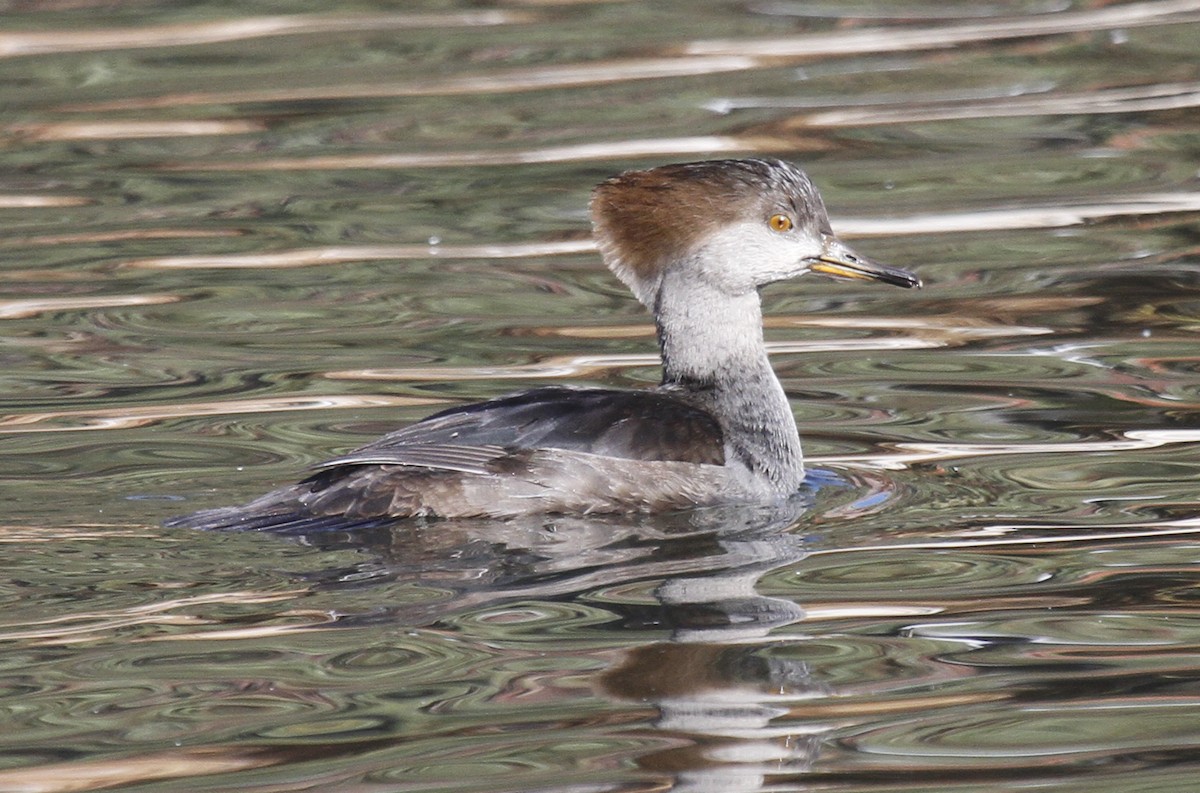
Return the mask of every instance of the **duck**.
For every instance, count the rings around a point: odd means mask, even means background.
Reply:
[[[806,173],[791,163],[773,158],[744,158],[672,164],[617,174],[594,187],[589,205],[593,234],[605,265],[653,315],[663,374],[659,385],[639,390],[551,385],[446,409],[315,466],[308,477],[239,506],[210,509],[173,519],[168,525],[197,528],[266,530],[307,525],[343,526],[366,521],[412,518],[502,518],[554,514],[652,513],[728,504],[771,504],[786,500],[801,489],[806,475],[801,441],[787,395],[771,365],[763,335],[761,288],[810,273],[919,289],[922,280],[905,269],[884,265],[855,251],[833,233],[823,199]]]

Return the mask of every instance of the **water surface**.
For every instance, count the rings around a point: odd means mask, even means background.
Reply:
[[[779,791],[1182,791],[1195,785],[1200,717],[1196,564],[1200,555],[1199,159],[1200,2],[789,3],[567,2],[293,4],[279,14],[215,3],[8,3],[0,36],[0,342],[3,346],[0,581],[0,790]],[[247,499],[333,455],[440,407],[550,382],[638,387],[657,381],[653,332],[642,310],[604,269],[589,242],[585,208],[591,184],[628,166],[755,153],[798,161],[821,187],[837,230],[870,255],[920,272],[922,293],[809,278],[767,289],[768,338],[812,460],[811,488],[788,510],[712,510],[667,518],[446,522],[307,536],[202,533],[160,528],[170,514]]]

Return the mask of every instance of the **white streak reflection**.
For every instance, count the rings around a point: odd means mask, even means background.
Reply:
[[[867,125],[924,123],[936,121],[1044,115],[1078,115],[1143,112],[1192,108],[1200,105],[1200,83],[1185,83],[1094,90],[1084,93],[1055,93],[1036,97],[1020,98],[1006,97],[999,99],[980,101],[929,103],[923,104],[910,102],[888,107],[848,108],[819,112],[797,117],[783,123],[788,127],[855,127]]]
[[[163,164],[160,168],[166,171],[227,171],[232,172],[301,170],[305,171],[363,169],[398,169],[547,164],[651,157],[735,153],[753,149],[787,145],[794,149],[792,142],[782,142],[776,139],[758,141],[730,136],[695,136],[691,137],[616,140],[528,149],[496,150],[481,149],[452,152],[420,152],[389,154],[338,155],[292,158],[262,158],[233,161],[203,161]]]
[[[661,363],[659,354],[649,354],[553,356],[534,363],[495,367],[417,367],[332,371],[325,374],[328,379],[342,380],[431,381],[454,380],[552,379],[592,376],[615,369],[657,366]],[[881,338],[877,339],[844,339],[812,341],[767,342],[767,351],[772,354],[922,349],[941,346],[937,341],[915,338]]]
[[[109,140],[153,138],[230,135],[256,133],[266,130],[266,123],[258,120],[240,119],[219,120],[198,119],[194,120],[151,121],[139,120],[40,123],[36,124],[16,124],[5,127],[0,132],[19,138],[22,142],[35,141]]]
[[[6,300],[0,300],[0,319],[23,319],[46,313],[108,308],[159,305],[178,302],[179,296],[165,294],[148,294],[144,295],[118,295],[51,298],[53,297]]]
[[[527,20],[529,15],[498,11],[480,11],[436,14],[382,14],[366,15],[304,14],[252,17],[181,24],[119,28],[102,28],[86,27],[78,31],[63,30],[47,31],[0,31],[0,58],[61,53],[191,46],[285,36],[328,34],[332,32],[371,31],[394,29],[464,27],[510,24]]]
[[[146,269],[195,269],[294,268],[380,260],[470,259],[504,259],[578,254],[597,250],[591,239],[571,241],[480,245],[441,245],[417,244],[374,246],[333,246],[241,254],[194,255],[136,259],[122,263],[123,267]]]
[[[59,108],[67,112],[129,110],[211,105],[256,104],[321,100],[376,99],[431,96],[486,95],[623,83],[633,81],[700,76],[755,69],[762,65],[759,60],[735,55],[723,56],[661,57],[544,66],[515,69],[496,69],[488,72],[373,84],[341,84],[326,86],[279,87],[238,91],[178,93],[74,104]]]
[[[135,406],[22,413],[0,416],[0,434],[15,433],[126,429],[145,426],[173,419],[242,414],[256,414],[285,411],[301,411],[443,404],[446,400],[434,398],[375,395],[353,395],[355,396],[283,397],[203,402],[153,406]]]
[[[1129,430],[1110,440],[1015,444],[975,444],[908,442],[892,444],[892,453],[817,457],[809,458],[809,462],[818,465],[835,465],[884,470],[902,470],[915,464],[977,457],[984,458],[1013,455],[1064,454],[1088,454],[1147,450],[1165,446],[1200,442],[1200,430]]]
[[[1167,24],[1195,20],[1200,12],[1200,3],[1195,0],[1174,0],[1166,2],[1146,2],[1069,12],[941,25],[928,25],[909,28],[882,27],[765,39],[732,39],[696,41],[684,47],[684,53],[698,55],[738,54],[745,56],[787,58],[801,57],[813,59],[824,57],[939,49],[979,42],[1073,33],[1092,33],[1098,30]]]
[[[892,218],[852,218],[836,223],[837,231],[848,236],[891,236],[909,234],[953,233],[1038,228],[1055,228],[1068,227],[1111,218],[1194,212],[1200,211],[1200,192],[1143,194],[1123,197],[1105,203],[1027,207],[954,213],[931,214]]]
[[[93,203],[90,199],[80,196],[27,195],[15,194],[0,195],[0,209],[50,208],[84,206]]]

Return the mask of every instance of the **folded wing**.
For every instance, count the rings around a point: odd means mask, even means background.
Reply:
[[[720,465],[724,462],[723,435],[712,415],[667,392],[547,387],[440,412],[346,454],[321,463],[316,467],[323,470],[346,465],[399,465],[480,474],[494,472],[499,461],[516,452],[535,449],[558,449],[633,460],[690,462]]]

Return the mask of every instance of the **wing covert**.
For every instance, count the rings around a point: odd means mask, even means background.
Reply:
[[[724,461],[723,434],[713,415],[671,394],[658,391],[633,391],[560,387],[546,387],[442,411],[353,451],[316,466],[320,469],[360,464],[401,465],[483,474],[495,471],[495,462],[518,451],[542,448],[560,449],[635,460],[688,462],[721,465]]]

